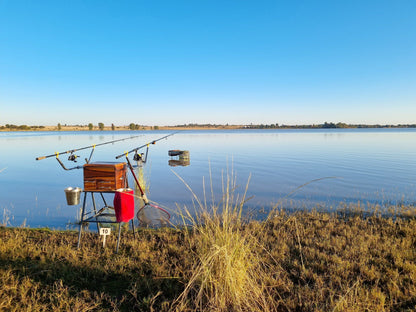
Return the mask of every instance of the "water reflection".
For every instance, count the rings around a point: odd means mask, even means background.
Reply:
[[[172,159],[168,161],[169,166],[175,167],[178,166],[188,166],[190,165],[190,161],[189,159],[185,160],[176,159]]]

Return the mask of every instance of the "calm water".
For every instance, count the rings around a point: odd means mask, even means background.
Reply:
[[[323,206],[328,209],[335,208],[341,203],[371,203],[384,205],[416,202],[415,184],[416,180],[416,129],[333,129],[329,130],[283,130],[183,131],[151,146],[148,161],[143,170],[149,189],[148,198],[174,211],[177,204],[192,207],[192,195],[175,173],[182,177],[199,197],[203,199],[203,186],[205,181],[207,196],[211,199],[210,180],[217,200],[221,195],[221,180],[227,176],[227,171],[235,173],[239,193],[243,193],[249,179],[248,197],[255,196],[247,202],[246,208],[252,211],[266,210],[278,202],[283,207],[298,208]],[[83,187],[83,170],[64,171],[53,157],[39,161],[35,161],[36,157],[137,135],[141,137],[96,148],[92,161],[115,161],[115,156],[170,133],[162,131],[121,132],[0,132],[0,221],[16,226],[23,224],[33,227],[65,228],[78,220],[79,206],[67,206],[63,189],[69,186]],[[172,149],[190,150],[190,166],[172,168],[168,163],[169,159],[168,152]],[[59,156],[67,166],[82,165],[90,150],[75,153],[80,156],[77,164],[66,161],[68,155]],[[334,177],[309,183],[288,197],[293,190],[310,181],[328,177]]]

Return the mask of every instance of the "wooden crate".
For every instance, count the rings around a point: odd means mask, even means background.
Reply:
[[[127,181],[126,176],[127,168],[126,163],[104,162],[97,162],[93,163],[84,165],[84,191],[110,192],[118,189],[127,187]]]

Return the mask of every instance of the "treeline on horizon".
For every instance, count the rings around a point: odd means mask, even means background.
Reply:
[[[205,124],[191,123],[172,126],[167,126],[169,129],[170,127],[177,128],[222,128],[245,129],[336,129],[359,128],[416,128],[416,124],[387,124],[383,125],[379,124],[375,124],[371,125],[367,124],[348,124],[340,122],[336,123],[330,122],[326,122],[322,124],[302,125],[289,125],[283,124],[279,125],[278,123],[272,124],[252,124],[248,125],[210,124],[211,123]],[[24,125],[5,124],[4,126],[0,126],[0,130],[42,130],[46,128],[45,126],[37,125],[32,126]],[[56,129],[60,130],[64,127],[88,127],[89,131],[95,128],[91,122],[87,125],[61,125],[59,122]],[[132,123],[127,126],[122,126],[132,130],[143,130],[149,127]],[[103,123],[98,123],[98,130],[104,130],[105,127]],[[150,129],[157,130],[165,127],[151,126]],[[111,130],[115,130],[116,128],[114,124],[111,124]]]
[[[40,130],[48,128],[46,126],[42,126],[34,125],[35,126],[21,125],[7,124],[3,126],[0,126],[0,130]],[[94,130],[94,128],[99,128],[97,129],[102,130],[106,129],[104,123],[99,122],[95,127],[91,122],[87,125],[70,125],[64,124],[66,125],[62,125],[59,123],[57,124],[56,129],[61,131],[63,127],[89,128],[87,129],[89,130]],[[143,130],[147,127],[145,126],[132,123],[131,123],[127,126],[121,126],[124,127],[128,127],[129,130]],[[110,124],[112,125],[107,127],[111,127],[111,130],[116,130],[116,126],[114,124]],[[150,128],[156,130],[160,128],[157,126],[150,126]]]
[[[28,130],[43,129],[46,127],[44,126],[35,126],[21,125],[7,124],[4,126],[0,126],[0,129],[20,130]]]
[[[416,128],[416,124],[411,124],[383,125],[377,124],[373,125],[361,124],[348,124],[340,122],[336,123],[330,122],[326,122],[322,124],[302,125],[284,125],[286,124],[279,125],[278,123],[274,124],[258,124],[242,125],[230,126],[233,127],[243,129],[276,129],[280,128],[285,129],[320,129],[343,128]],[[174,127],[182,127],[187,128],[199,127],[212,128],[227,127],[230,125],[204,124],[191,123],[189,124],[177,125]]]

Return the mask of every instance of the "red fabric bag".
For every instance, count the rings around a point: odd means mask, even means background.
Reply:
[[[134,193],[132,189],[126,188],[122,188],[116,190],[115,196],[113,201],[115,212],[117,222],[127,222],[134,218]]]

